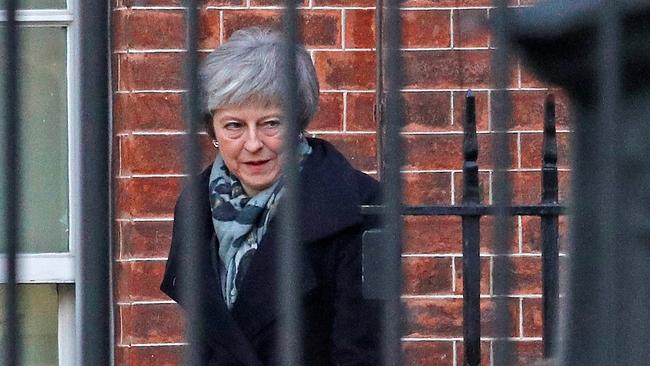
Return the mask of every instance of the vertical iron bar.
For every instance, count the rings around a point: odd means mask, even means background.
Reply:
[[[301,268],[300,241],[298,228],[299,212],[299,166],[297,144],[300,127],[298,121],[298,103],[296,65],[296,47],[298,40],[298,25],[297,18],[298,14],[296,0],[287,0],[283,21],[285,36],[285,93],[287,100],[284,107],[288,124],[284,140],[287,159],[283,169],[283,176],[285,180],[286,191],[282,213],[283,230],[280,231],[279,252],[276,263],[279,276],[279,288],[280,334],[280,365],[291,366],[302,364],[302,310],[300,294],[296,285],[301,277]]]
[[[383,191],[383,198],[386,209],[383,219],[383,226],[385,230],[385,241],[384,246],[386,251],[388,280],[387,300],[384,308],[383,329],[383,361],[385,366],[397,366],[402,364],[401,339],[402,332],[401,291],[401,260],[402,220],[401,216],[402,194],[401,179],[402,149],[400,132],[403,124],[403,111],[401,95],[402,81],[402,66],[400,50],[401,35],[400,4],[400,0],[387,0],[389,5],[386,14],[386,82],[388,89],[386,94],[385,137],[383,148],[388,150],[382,152],[382,158],[384,162]]]
[[[79,347],[78,352],[81,365],[109,365],[111,361],[111,327],[110,316],[111,310],[110,287],[110,192],[109,141],[110,136],[108,59],[110,53],[107,34],[110,30],[108,24],[109,4],[104,2],[82,1],[80,5],[81,13],[80,23],[81,29],[81,91],[80,102],[83,125],[81,133],[81,170],[82,184],[80,192],[81,212],[84,222],[81,228],[76,293],[79,302],[77,322],[79,326],[77,334]]]
[[[184,64],[184,73],[186,92],[184,108],[185,108],[186,138],[184,146],[185,156],[185,170],[187,177],[186,183],[191,207],[195,207],[197,209],[188,210],[188,214],[180,218],[184,221],[184,226],[190,228],[187,232],[192,233],[197,233],[201,231],[200,207],[201,189],[207,189],[207,187],[201,187],[198,176],[200,171],[201,153],[198,137],[198,124],[201,118],[200,106],[200,94],[198,74],[199,61],[198,56],[199,5],[199,0],[187,0],[186,27],[186,41],[187,51]],[[181,288],[185,289],[181,295],[185,304],[185,308],[187,317],[186,334],[189,344],[184,355],[184,365],[203,365],[200,346],[205,332],[200,294],[200,290],[205,287],[202,282],[201,269],[195,265],[189,265],[187,276],[183,276],[178,279],[184,281]],[[202,249],[204,243],[200,243],[197,237],[190,234],[190,236],[182,240],[189,245],[190,258],[199,258],[205,255]]]
[[[546,215],[541,217],[543,276],[543,328],[544,358],[552,358],[555,348],[555,340],[558,321],[559,285],[559,278],[558,215]],[[557,144],[556,139],[555,99],[552,94],[547,97],[545,105],[542,181],[542,204],[558,204]]]
[[[375,42],[376,48],[376,74],[375,76],[376,84],[374,114],[374,119],[376,123],[377,143],[379,147],[377,155],[378,177],[380,180],[383,178],[385,169],[383,155],[385,139],[384,140],[385,130],[385,123],[383,123],[384,115],[384,104],[385,100],[384,85],[385,70],[384,65],[384,46],[383,41],[384,17],[384,0],[376,0],[375,20],[377,29]]]
[[[5,51],[7,62],[5,76],[5,106],[7,113],[5,127],[5,151],[4,155],[6,196],[5,217],[7,252],[8,265],[7,271],[6,324],[5,336],[6,352],[4,358],[7,366],[17,366],[21,364],[21,349],[20,326],[17,311],[17,255],[20,245],[19,229],[21,224],[21,213],[19,207],[19,203],[21,195],[21,176],[19,143],[21,139],[20,127],[20,85],[19,81],[20,73],[19,61],[20,55],[18,26],[16,20],[17,0],[7,0],[6,5],[7,14],[6,45]]]
[[[494,159],[494,186],[495,226],[493,247],[495,254],[499,260],[494,269],[494,290],[496,306],[496,334],[498,350],[494,355],[494,365],[507,366],[512,365],[512,347],[507,338],[510,332],[512,322],[510,318],[508,298],[511,282],[511,264],[508,255],[511,239],[511,218],[509,214],[509,207],[511,203],[511,185],[508,172],[510,165],[510,155],[509,138],[507,132],[507,126],[510,116],[510,102],[507,87],[509,83],[509,50],[507,38],[508,15],[507,0],[494,0],[494,29],[496,50],[493,55],[492,68],[494,83],[492,110],[493,147]]]
[[[638,364],[638,362],[625,362],[644,354],[640,350],[635,354],[628,352],[624,334],[616,332],[630,326],[626,332],[632,333],[643,325],[629,323],[635,319],[621,314],[634,307],[631,301],[623,307],[617,301],[626,300],[623,289],[634,280],[625,276],[625,267],[629,266],[630,260],[626,254],[632,243],[622,242],[621,219],[627,216],[618,210],[618,184],[625,181],[617,165],[617,156],[621,151],[621,122],[618,109],[622,94],[622,28],[617,1],[608,1],[601,4],[597,26],[597,49],[595,53],[597,97],[595,98],[596,112],[592,117],[598,120],[597,126],[577,124],[576,129],[577,150],[575,182],[576,186],[575,215],[573,226],[575,230],[575,255],[571,257],[572,279],[570,292],[569,320],[567,334],[567,345],[562,356],[564,365],[588,365]]]
[[[480,366],[480,337],[481,333],[480,320],[480,216],[462,216],[463,240],[463,318],[464,366]],[[466,100],[463,149],[464,155],[463,178],[463,206],[472,206],[480,204],[478,165],[477,161],[478,153],[478,145],[476,131],[476,118],[475,97],[471,90],[467,94]]]

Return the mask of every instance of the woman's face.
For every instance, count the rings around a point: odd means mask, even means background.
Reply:
[[[283,114],[281,107],[271,106],[247,105],[222,108],[215,111],[213,115],[213,127],[216,138],[219,143],[219,151],[227,167],[241,182],[246,192],[250,197],[271,186],[281,175],[283,156],[283,145],[282,138],[284,127],[282,123]]]

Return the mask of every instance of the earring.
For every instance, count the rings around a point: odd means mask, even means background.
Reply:
[[[219,148],[219,144],[218,140],[214,139],[216,140],[212,140],[212,143],[214,147],[218,149]]]

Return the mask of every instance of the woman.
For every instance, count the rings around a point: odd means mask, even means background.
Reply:
[[[177,278],[188,272],[190,266],[198,266],[205,281],[199,295],[205,319],[206,333],[203,351],[210,365],[270,365],[278,363],[275,346],[278,311],[275,254],[277,250],[278,210],[285,189],[281,177],[284,158],[283,142],[286,123],[283,118],[282,64],[282,37],[279,33],[259,28],[248,28],[234,33],[228,41],[211,53],[202,65],[201,75],[206,115],[206,129],[218,151],[213,164],[200,175],[201,185],[206,188],[199,208],[189,206],[187,193],[182,193],[176,204],[172,244],[161,289],[177,302],[183,290]],[[305,270],[299,285],[303,301],[304,365],[378,365],[379,305],[363,298],[361,287],[361,235],[369,226],[369,220],[360,214],[360,205],[375,202],[379,186],[374,179],[354,169],[332,145],[320,139],[306,139],[301,133],[298,144],[301,164],[300,228]],[[319,86],[311,59],[303,47],[298,47],[296,68],[300,103],[299,117],[302,129],[306,128],[317,110]],[[192,234],[205,244],[205,256],[193,259],[187,255],[187,245],[182,241],[188,230],[180,219],[196,208],[202,213],[202,231]]]

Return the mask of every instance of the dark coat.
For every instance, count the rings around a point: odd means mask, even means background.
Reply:
[[[304,352],[305,365],[379,365],[380,303],[362,298],[361,279],[361,234],[373,224],[369,217],[360,215],[360,205],[377,202],[378,184],[374,179],[354,169],[332,145],[320,139],[309,139],[313,150],[303,163],[301,175],[300,229],[306,267],[300,286],[303,296]],[[278,316],[275,274],[277,217],[271,221],[269,230],[262,240],[249,268],[237,300],[230,312],[223,301],[216,262],[218,246],[213,226],[206,188],[199,209],[202,223],[200,232],[194,234],[205,247],[206,255],[200,258],[189,258],[183,238],[189,234],[181,218],[191,210],[185,190],[176,203],[172,243],[161,290],[183,306],[179,298],[183,281],[176,279],[187,273],[189,266],[198,266],[203,282],[199,289],[206,333],[203,352],[210,365],[229,366],[242,365],[251,366],[272,365],[277,363],[276,330]],[[209,168],[200,175],[201,186],[208,187]]]

